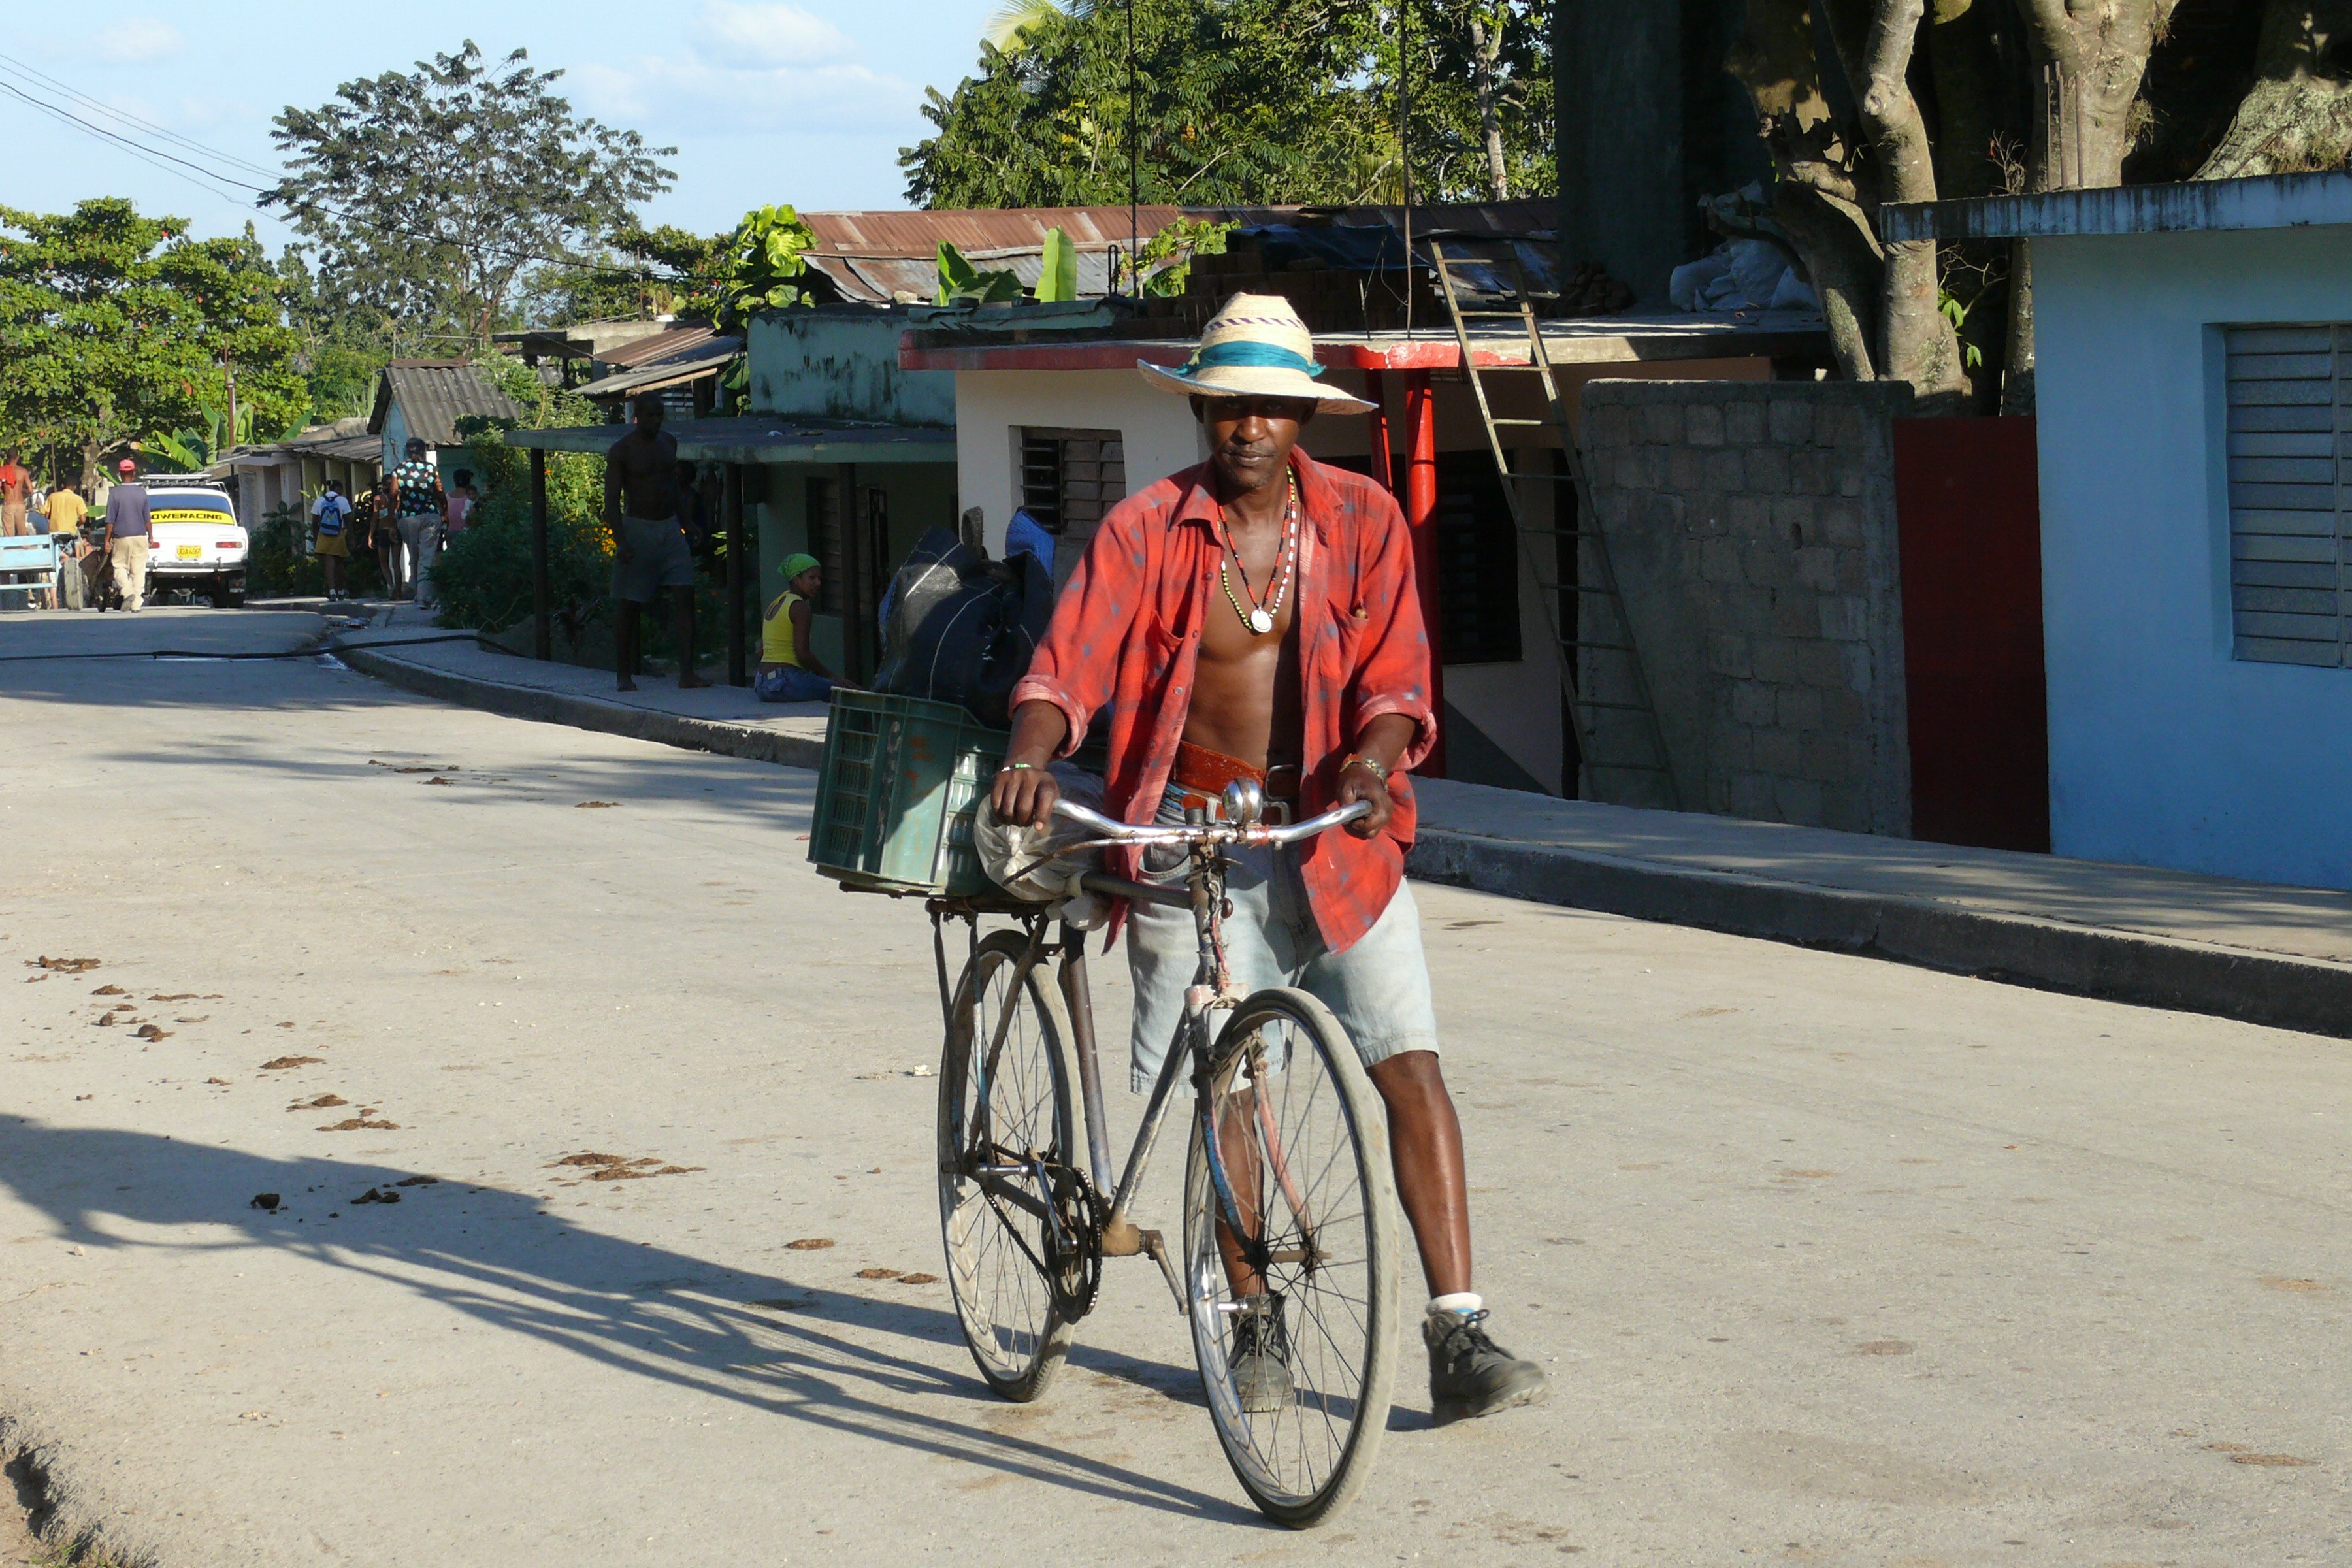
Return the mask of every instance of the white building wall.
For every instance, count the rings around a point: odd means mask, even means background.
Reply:
[[[2225,325],[2352,321],[2352,226],[2035,240],[2038,410],[2053,844],[2056,853],[2302,884],[2352,889],[2352,669],[2240,661],[2233,658],[2221,330]]]
[[[1001,555],[1012,512],[1019,506],[1019,431],[1024,426],[1115,429],[1120,432],[1130,492],[1202,460],[1207,454],[1185,397],[1152,389],[1132,370],[957,372],[956,395],[959,497],[963,508],[981,507],[990,552]]]

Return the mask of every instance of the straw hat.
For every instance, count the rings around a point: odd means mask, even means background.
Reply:
[[[1307,400],[1334,412],[1371,412],[1376,405],[1348,393],[1316,383],[1325,369],[1312,358],[1312,337],[1292,304],[1283,296],[1241,293],[1232,296],[1207,324],[1191,358],[1174,371],[1139,361],[1137,368],[1157,387],[1199,396],[1276,396]]]

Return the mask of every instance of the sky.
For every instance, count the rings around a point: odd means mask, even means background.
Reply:
[[[143,140],[215,171],[266,184],[268,179],[229,160],[277,169],[269,121],[288,105],[321,106],[341,82],[398,69],[472,39],[492,58],[523,47],[535,66],[565,71],[557,87],[579,110],[678,151],[663,161],[677,172],[675,189],[647,205],[646,218],[711,234],[730,227],[747,209],[781,202],[813,210],[906,207],[897,154],[929,129],[919,113],[926,85],[947,91],[975,68],[980,32],[1002,0],[410,0],[397,6],[286,5],[284,0],[183,0],[173,6],[89,1],[17,9],[0,44],[0,79],[57,101],[66,88],[151,121],[212,151],[201,153],[150,135]],[[142,210],[185,216],[200,235],[237,234],[250,218],[272,249],[292,236],[233,186],[206,191],[184,170],[160,168],[0,91],[0,205],[56,213],[93,195],[130,195]]]

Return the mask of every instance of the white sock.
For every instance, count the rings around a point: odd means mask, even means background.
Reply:
[[[1483,1310],[1483,1296],[1473,1292],[1460,1292],[1436,1296],[1430,1300],[1427,1310],[1429,1315],[1456,1314],[1468,1315]]]

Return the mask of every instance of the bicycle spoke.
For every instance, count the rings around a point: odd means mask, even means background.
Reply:
[[[961,1045],[951,1047],[941,1083],[941,1138],[950,1145],[941,1170],[942,1227],[956,1307],[976,1363],[997,1392],[1014,1398],[1034,1397],[1058,1361],[1067,1335],[1045,1268],[1054,1198],[1043,1183],[1039,1165],[1064,1163],[1069,1141],[1070,1110],[1059,1070],[1060,1026],[1026,941],[1007,931],[982,942],[968,972],[954,1025]]]
[[[1222,1066],[1196,1134],[1186,1229],[1196,1340],[1218,1429],[1237,1475],[1264,1509],[1287,1523],[1315,1523],[1359,1486],[1385,1418],[1393,1363],[1385,1292],[1392,1292],[1394,1226],[1386,1164],[1366,1131],[1381,1110],[1343,1034],[1317,1004],[1294,993],[1268,993],[1244,1005],[1220,1041]],[[1237,1342],[1263,1346],[1272,1335],[1289,1394],[1247,1411],[1231,1364]],[[1234,1251],[1263,1261],[1240,1274],[1220,1243],[1229,1213],[1210,1189],[1211,1137],[1233,1199],[1230,1215],[1250,1244]],[[1250,1308],[1253,1340],[1238,1342],[1237,1290],[1265,1291]],[[1251,1363],[1251,1389],[1268,1392],[1265,1361]]]

